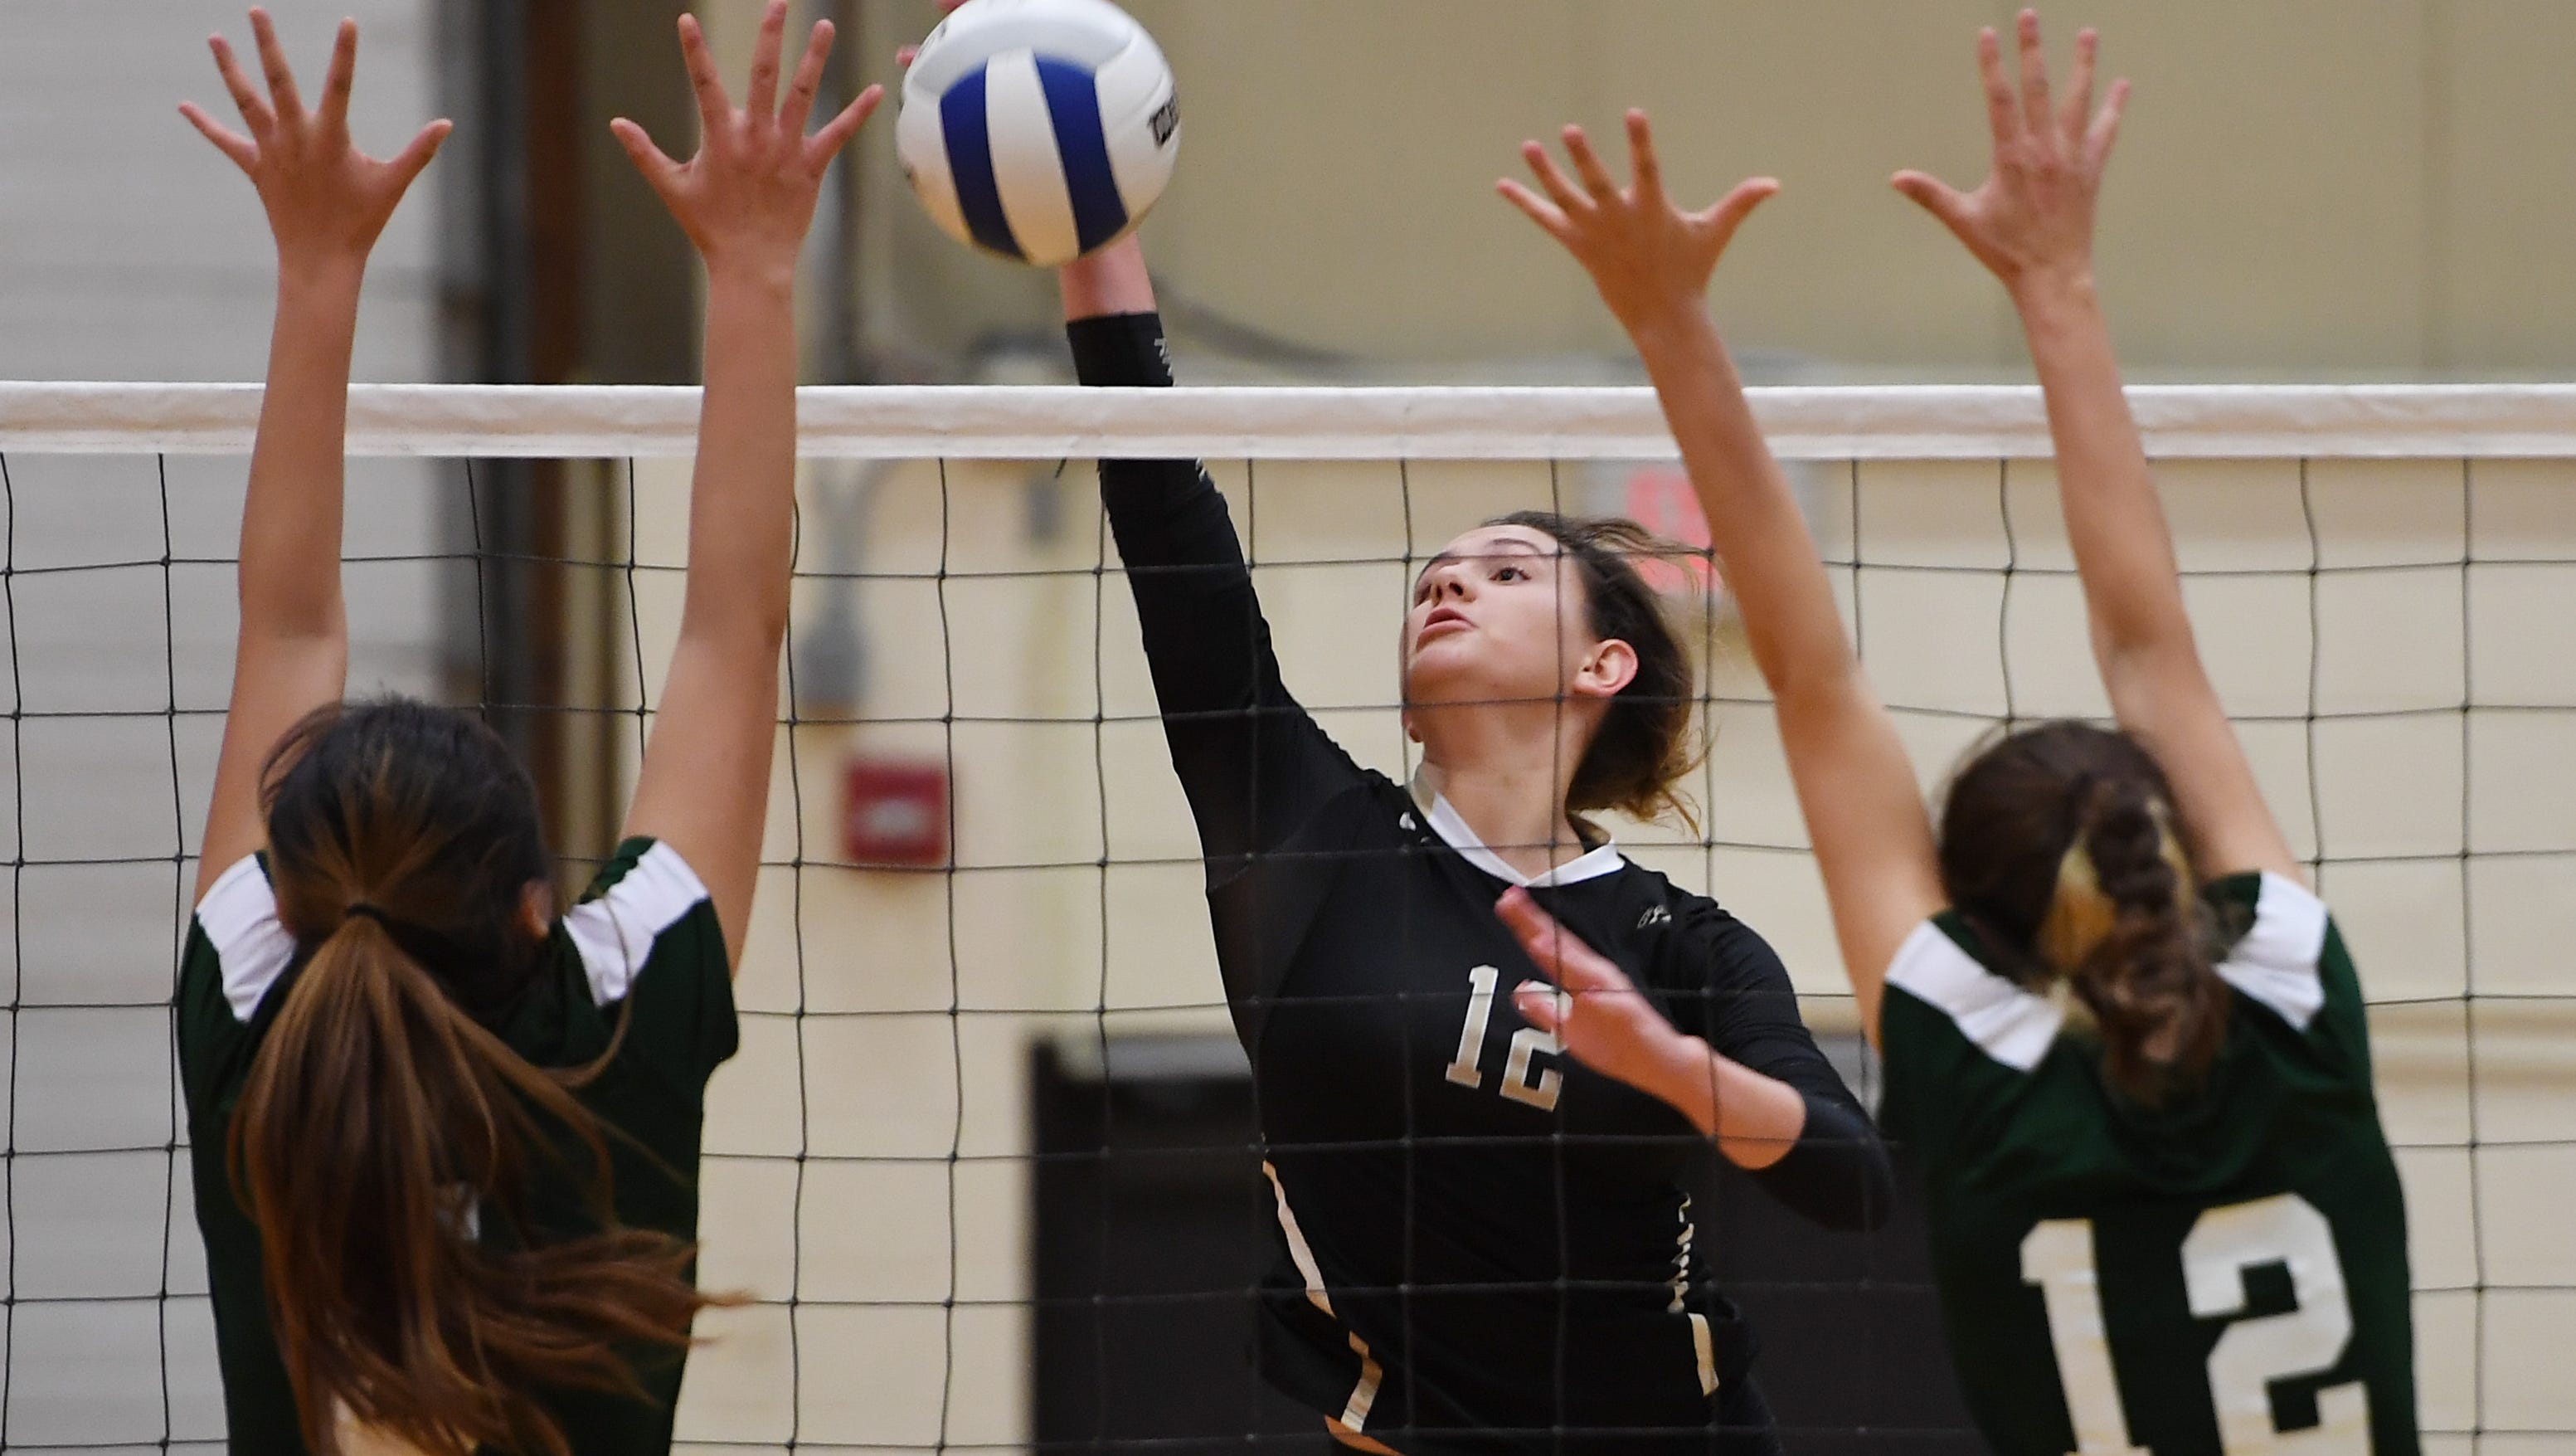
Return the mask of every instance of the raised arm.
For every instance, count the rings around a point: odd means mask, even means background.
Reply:
[[[2127,98],[2127,82],[2116,83],[2098,111],[2093,106],[2097,40],[2089,29],[2080,35],[2064,102],[2053,101],[2034,12],[2018,18],[2019,94],[2007,78],[1996,33],[1983,31],[1977,48],[1994,147],[1991,173],[1975,192],[1962,194],[1921,172],[1900,172],[1893,184],[1940,220],[2002,281],[2016,304],[2045,396],[2070,540],[2086,595],[2095,653],[2115,715],[2152,752],[2173,785],[2194,862],[2205,875],[2264,869],[2295,877],[2299,866],[2271,813],[2201,661],[2181,593],[2172,540],[2127,402],[2093,280],[2095,203]]]
[[[266,384],[250,469],[238,564],[240,619],[233,687],[201,849],[198,897],[230,866],[265,844],[259,780],[266,759],[285,731],[314,710],[343,698],[347,661],[347,627],[340,579],[347,388],[362,279],[372,246],[413,179],[425,168],[451,127],[444,119],[427,125],[390,161],[375,161],[357,150],[346,128],[358,41],[355,23],[342,21],[318,109],[305,108],[267,12],[253,8],[250,19],[265,74],[266,96],[253,86],[221,35],[208,42],[245,129],[235,133],[189,102],[181,114],[250,177],[266,213],[278,254],[277,302]]]
[[[703,257],[708,274],[703,403],[689,524],[689,563],[681,622],[661,705],[628,816],[627,832],[669,842],[706,884],[737,971],[757,879],[775,743],[779,664],[788,615],[796,448],[794,279],[824,172],[882,97],[872,86],[810,138],[804,132],[834,33],[830,22],[818,22],[783,100],[778,95],[786,3],[771,0],[761,24],[745,107],[730,104],[695,18],[679,18],[680,41],[702,117],[701,150],[685,165],[663,154],[634,122],[619,118],[612,130]]]
[[[1099,460],[1101,496],[1134,603],[1169,751],[1193,814],[1211,888],[1237,876],[1308,821],[1313,807],[1361,778],[1358,769],[1286,691],[1243,548],[1221,494],[1199,460]],[[1058,270],[1068,340],[1079,383],[1097,387],[1166,388],[1175,383],[1142,243],[1131,233]],[[909,67],[918,47],[899,48],[898,63]],[[938,0],[943,17],[967,0]]]
[[[1360,781],[1360,771],[1297,702],[1283,681],[1248,563],[1225,501],[1198,460],[1102,460],[1099,466],[1103,502],[1128,580],[1175,770],[1191,805],[1213,885],[1251,864],[1249,857],[1282,845],[1328,798]],[[1174,382],[1141,246],[1131,237],[1061,270],[1068,338],[1081,382],[1116,387],[1166,387]]]
[[[1928,817],[1900,739],[1854,658],[1826,573],[1790,489],[1759,431],[1736,370],[1705,307],[1705,293],[1716,264],[1740,222],[1778,187],[1768,179],[1749,180],[1705,212],[1684,213],[1666,198],[1646,117],[1632,110],[1627,119],[1635,179],[1624,191],[1613,182],[1578,127],[1563,133],[1581,185],[1567,178],[1536,141],[1523,151],[1546,195],[1505,180],[1501,192],[1581,261],[1638,348],[1662,403],[1708,521],[1720,569],[1739,606],[1757,664],[1771,690],[1787,757],[1823,876],[1864,1028],[1875,1038],[1883,972],[1908,933],[1943,903]]]

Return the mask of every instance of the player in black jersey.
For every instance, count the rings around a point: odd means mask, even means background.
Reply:
[[[1965,1392],[1985,1438],[2007,1456],[2324,1452],[2409,1456],[2416,1448],[2407,1254],[2400,1184],[2374,1107],[2365,1012],[2350,956],[2271,815],[2199,658],[2169,536],[2092,287],[2093,205],[2126,97],[2124,82],[2093,110],[2094,36],[2082,35],[2067,98],[2052,101],[2034,14],[2022,13],[2018,95],[1990,30],[1979,44],[1995,152],[1992,174],[1973,195],[1908,172],[1895,185],[1939,217],[2012,291],[2046,396],[2069,537],[2086,593],[2096,654],[2121,731],[2057,722],[2007,736],[1963,767],[1948,795],[1937,844],[1900,740],[1853,658],[1829,582],[1702,302],[1728,234],[1771,184],[1752,182],[1707,214],[1681,214],[1664,198],[1644,117],[1631,113],[1634,184],[1619,189],[1575,128],[1565,136],[1579,182],[1527,147],[1546,196],[1506,182],[1505,193],[1583,262],[1644,356],[1697,486],[1768,684],[1863,1016],[1888,1066],[1882,1117],[1925,1161],[1936,1278]],[[1650,1082],[1669,1038],[1616,965],[1581,945],[1591,932],[1515,897],[1505,911],[1566,993],[1524,988],[1525,1011],[1585,1061]]]
[[[1260,1368],[1348,1443],[1420,1456],[1457,1451],[1770,1451],[1778,1442],[1749,1370],[1755,1343],[1697,1254],[1684,1174],[1711,1143],[1807,1216],[1836,1227],[1870,1226],[1888,1206],[1888,1170],[1873,1127],[1810,1037],[1775,953],[1726,909],[1630,862],[1579,816],[1589,808],[1653,808],[1667,791],[1690,709],[1690,661],[1622,552],[1645,540],[1634,528],[1527,514],[1467,533],[1423,568],[1400,635],[1409,729],[1424,745],[1425,771],[1409,786],[1356,765],[1285,687],[1225,502],[1195,461],[1102,463],[1102,494],[1139,614],[1171,753],[1201,834],[1220,970],[1254,1073],[1278,1242],[1260,1319]],[[1534,969],[1492,913],[1499,895],[1520,887],[1617,959],[1675,1028],[1672,1078],[1649,1095],[1571,1063],[1505,992]],[[1141,252],[1129,241],[1063,271],[1069,337],[1083,383],[1163,387],[1172,381]]]
[[[232,1450],[631,1455],[666,1450],[693,1315],[698,1153],[706,1078],[737,1046],[730,973],[749,920],[770,777],[777,667],[787,610],[795,434],[793,272],[826,165],[875,104],[873,90],[809,139],[803,133],[831,32],[819,25],[781,105],[777,102],[785,0],[773,0],[760,35],[747,109],[729,106],[693,20],[679,22],[706,128],[701,152],[682,166],[621,121],[619,136],[708,263],[707,380],[682,623],[620,848],[576,907],[557,917],[533,786],[498,738],[471,715],[402,699],[343,706],[348,638],[339,576],[347,383],[362,275],[373,241],[448,129],[435,122],[390,163],[362,156],[346,130],[357,30],[344,21],[318,108],[306,110],[266,14],[251,11],[268,86],[256,89],[219,36],[212,49],[248,135],[183,110],[256,184],[279,249],[278,315],[243,521],[237,666],[178,993],[178,1044]]]

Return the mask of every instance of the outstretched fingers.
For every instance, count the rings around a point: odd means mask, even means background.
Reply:
[[[759,27],[745,104],[746,115],[760,122],[768,122],[776,115],[778,81],[780,72],[787,7],[786,0],[769,0]]]
[[[1497,901],[1496,913],[1549,984],[1528,980],[1514,988],[1513,1000],[1526,1021],[1544,1031],[1557,1034],[1577,1010],[1579,997],[1610,997],[1609,1004],[1634,1009],[1635,986],[1623,970],[1538,906],[1526,890],[1515,887]]]
[[[1573,1011],[1575,996],[1617,989],[1623,978],[1584,943],[1543,910],[1526,892],[1515,887],[1498,900],[1495,912],[1548,982],[1525,981],[1513,989],[1513,1002],[1525,1021],[1544,1032],[1557,1035]]]
[[[396,183],[397,190],[407,189],[434,158],[453,128],[453,123],[445,118],[429,122],[387,165]]]
[[[884,94],[883,86],[871,85],[804,144],[804,155],[809,165],[818,172],[825,167],[881,104]]]
[[[660,150],[642,126],[628,118],[618,117],[609,122],[612,133],[638,171],[658,194],[667,195],[668,184],[682,166]]]
[[[2021,131],[2021,113],[2003,70],[1999,38],[1991,27],[1980,31],[1978,46],[1978,61],[1993,141],[2000,145],[2013,141]]]
[[[2089,28],[2079,32],[2065,99],[2060,108],[2056,123],[2058,130],[2071,146],[2084,136],[2093,108],[2099,33]]]
[[[1562,133],[1564,144],[1581,180],[1596,204],[1606,204],[1617,199],[1619,190],[1590,144],[1588,137],[1580,126],[1568,125]]]
[[[278,38],[271,18],[266,10],[254,7],[249,13],[272,104],[278,115],[301,118],[304,114],[303,107],[291,69]]]
[[[1924,172],[1909,169],[1897,172],[1891,180],[1895,189],[1954,230],[1962,225],[1965,219],[1966,197],[1953,188]]]
[[[705,136],[712,138],[723,134],[730,120],[731,106],[722,84],[715,62],[698,21],[693,14],[683,13],[676,22],[684,62],[698,107]]]
[[[183,102],[179,108],[181,115],[209,141],[245,172],[252,170],[257,158],[257,147],[252,141],[219,125],[193,102]]]
[[[1565,214],[1559,207],[1535,194],[1522,184],[1510,179],[1500,179],[1497,184],[1498,193],[1557,241],[1567,243],[1571,241],[1572,232]]]
[[[1780,191],[1781,185],[1776,178],[1756,177],[1742,182],[1702,216],[1711,228],[1715,246],[1722,252],[1730,243],[1735,233],[1757,208]]]
[[[1561,983],[1563,972],[1552,943],[1556,939],[1557,923],[1525,891],[1515,888],[1505,892],[1496,903],[1494,912],[1543,974],[1553,982]]]
[[[2104,103],[2095,117],[2085,139],[2085,156],[2088,167],[2098,173],[2107,161],[2115,145],[2130,92],[2130,82],[2124,78],[2114,83]]]
[[[1616,989],[1620,974],[1579,937],[1567,929],[1523,890],[1514,888],[1498,899],[1495,912],[1539,969],[1551,982],[1569,993]]]
[[[2025,130],[2034,135],[2047,136],[2054,127],[2054,108],[2036,10],[2024,9],[2018,17],[2017,30],[2022,98],[2022,119]]]
[[[1664,196],[1662,175],[1648,117],[1642,109],[1631,109],[1626,114],[1625,121],[1631,155],[1633,185],[1640,204],[1660,204]]]
[[[263,141],[276,124],[275,113],[250,82],[229,42],[219,34],[209,38],[209,45],[222,79],[252,137]]]
[[[353,86],[358,40],[358,29],[354,20],[344,18],[338,29],[317,119],[327,133],[345,134]]]
[[[1591,206],[1590,202],[1577,190],[1542,144],[1532,140],[1524,142],[1522,150],[1524,160],[1562,217],[1568,217]]]
[[[778,119],[781,131],[790,136],[802,137],[810,119],[812,107],[817,97],[835,34],[831,21],[823,20],[815,24],[805,51],[791,80]]]
[[[1516,1009],[1527,1024],[1548,1035],[1562,1036],[1568,1019],[1573,1011],[1573,995],[1568,990],[1532,980],[1525,980],[1512,989],[1512,999]]]

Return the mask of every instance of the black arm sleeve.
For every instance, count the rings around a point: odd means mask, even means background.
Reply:
[[[1801,1020],[1793,987],[1778,955],[1760,935],[1713,902],[1676,895],[1676,922],[1667,946],[1692,964],[1674,967],[1675,984],[1700,988],[1674,999],[1675,1021],[1728,1058],[1797,1089],[1805,1101],[1806,1118],[1799,1140],[1784,1158],[1750,1175],[1783,1203],[1814,1223],[1837,1230],[1874,1230],[1887,1219],[1893,1198],[1891,1170],[1885,1146],[1872,1122]]]
[[[1101,461],[1099,469],[1103,500],[1134,598],[1171,756],[1196,820],[1212,889],[1239,874],[1254,855],[1279,848],[1329,798],[1362,781],[1362,773],[1297,703],[1284,686],[1250,572],[1223,499],[1198,461]],[[1075,320],[1067,330],[1079,380],[1087,386],[1169,387],[1173,378],[1159,315],[1137,314]]]

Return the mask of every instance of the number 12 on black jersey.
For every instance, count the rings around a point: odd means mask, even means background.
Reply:
[[[2316,1207],[2292,1193],[2207,1210],[2197,1219],[2178,1250],[2191,1313],[2201,1320],[2234,1317],[2246,1307],[2245,1270],[2265,1264],[2285,1264],[2298,1297],[2297,1310],[2234,1322],[2224,1331],[2207,1359],[2207,1376],[2222,1448],[2233,1456],[2262,1452],[2317,1456],[2367,1456],[2371,1446],[2367,1391],[2359,1381],[2318,1391],[2319,1425],[2290,1433],[2277,1430],[2269,1397],[2272,1383],[2327,1372],[2342,1360],[2354,1326],[2332,1225]],[[2057,1219],[2038,1223],[2020,1245],[2023,1279],[2040,1287],[2078,1456],[2148,1456],[2132,1441],[2108,1345],[2091,1220]]]
[[[1556,1036],[1533,1027],[1525,1027],[1513,1035],[1503,1079],[1498,1089],[1502,1097],[1545,1111],[1555,1108],[1561,1091],[1562,1075],[1553,1068],[1541,1068],[1534,1081],[1530,1075],[1536,1055],[1560,1055],[1564,1049]],[[1499,985],[1499,970],[1492,966],[1476,966],[1469,973],[1471,991],[1455,1054],[1445,1073],[1447,1081],[1473,1090],[1482,1088],[1485,1078],[1478,1064]]]

